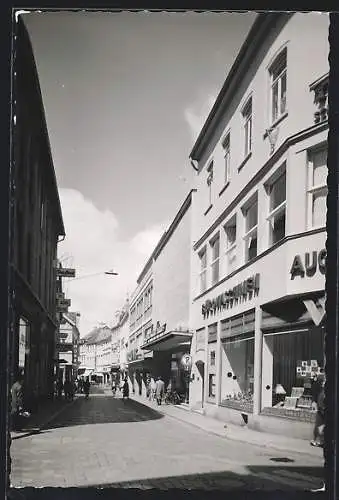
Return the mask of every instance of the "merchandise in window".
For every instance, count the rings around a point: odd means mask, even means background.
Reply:
[[[263,398],[263,407],[283,408],[290,410],[298,410],[312,409],[312,403],[317,401],[318,379],[323,372],[324,364],[324,329],[318,326],[303,332],[292,332],[281,334],[264,335],[263,376],[265,383]]]
[[[271,87],[271,108],[272,110],[271,119],[273,125],[286,111],[286,101],[287,79],[287,51],[288,50],[284,49],[275,60],[270,69]]]
[[[327,176],[328,172],[327,165],[327,148],[323,148],[309,153],[309,175],[308,198],[309,227],[315,228],[316,227],[324,227],[326,224],[326,214],[327,210],[326,203],[327,194],[328,190],[327,185]]]
[[[254,335],[240,335],[235,338],[230,339],[222,342],[223,353],[222,372],[222,402],[226,404],[228,402],[249,403],[253,403],[254,381]]]
[[[269,210],[270,210],[268,218],[269,222],[269,231],[270,229],[269,239],[271,246],[285,237],[286,208],[286,172],[284,171],[276,180],[269,185]]]
[[[258,203],[256,198],[247,208],[243,210],[244,215],[245,219],[245,234],[244,238],[245,242],[245,263],[250,261],[257,256],[257,234],[258,212]]]

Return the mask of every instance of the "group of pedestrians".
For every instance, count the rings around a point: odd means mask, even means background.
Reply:
[[[127,377],[126,377],[122,382],[120,385],[118,380],[113,380],[112,387],[112,391],[114,397],[115,395],[118,390],[122,392],[122,395],[123,399],[128,399],[129,397],[129,387]]]
[[[156,400],[158,405],[161,405],[165,392],[165,384],[161,377],[162,376],[159,376],[156,381],[152,376],[148,385],[148,396],[150,401],[152,401]]]

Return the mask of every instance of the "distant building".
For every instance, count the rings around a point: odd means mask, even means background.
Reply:
[[[105,383],[109,381],[110,377],[112,352],[111,348],[112,330],[105,324],[94,329],[84,337],[80,339],[79,345],[80,343],[79,358],[80,362],[78,371],[78,375],[85,377],[89,376],[91,380],[101,383]]]
[[[10,336],[11,346],[10,350],[12,378],[19,369],[23,369],[25,373],[25,393],[26,403],[29,407],[35,400],[52,395],[55,362],[55,342],[57,330],[56,309],[56,262],[58,238],[65,235],[56,179],[53,164],[38,76],[30,40],[25,26],[21,17],[18,17],[14,63],[14,102],[15,126],[13,130],[13,159],[12,163],[13,181],[13,206],[11,254],[13,295],[12,296],[13,332]]]
[[[61,321],[59,326],[59,330],[57,346],[58,356],[58,369],[57,378],[64,380],[75,380],[78,374],[79,360],[79,347],[80,335],[78,327],[78,323],[80,314],[75,312],[71,312],[67,313],[63,313],[61,317]]]
[[[328,36],[329,16],[325,13],[265,13],[258,15],[233,65],[193,148],[190,157],[196,172],[194,187],[198,190],[192,204],[193,227],[192,231],[193,251],[191,273],[191,305],[190,324],[195,333],[191,347],[192,365],[190,391],[190,407],[227,421],[307,439],[312,435],[314,414],[311,410],[311,376],[324,366],[324,303],[325,299],[327,159]]]

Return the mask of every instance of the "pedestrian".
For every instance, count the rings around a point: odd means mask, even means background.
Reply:
[[[57,396],[58,399],[60,399],[62,398],[62,394],[64,387],[63,388],[63,383],[61,378],[59,378],[56,384]]]
[[[129,396],[129,387],[127,379],[125,379],[123,386],[123,399],[127,398],[128,400]]]
[[[155,397],[156,385],[156,383],[153,377],[151,377],[150,386],[150,394],[149,399],[150,397],[150,401],[154,401]]]
[[[162,399],[164,394],[165,386],[164,382],[161,378],[161,376],[159,376],[156,382],[155,394],[158,405],[161,405]]]
[[[90,384],[89,377],[86,377],[86,378],[84,382],[83,387],[85,395],[85,399],[87,399],[89,398],[90,388]]]
[[[325,378],[324,374],[319,374],[318,379],[320,383],[319,389],[316,392],[317,397],[316,406],[316,418],[314,427],[313,432],[313,439],[310,444],[313,446],[322,447],[324,443],[324,427],[325,419],[324,410],[325,412],[324,403],[324,399],[325,395],[324,392]]]
[[[20,415],[23,410],[23,388],[24,376],[21,371],[16,378],[11,388],[11,426],[13,430],[19,430],[21,426],[21,415]]]

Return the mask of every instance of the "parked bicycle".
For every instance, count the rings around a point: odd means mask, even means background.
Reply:
[[[176,405],[181,403],[181,399],[179,395],[176,391],[167,391],[165,395],[165,404],[172,404]]]

